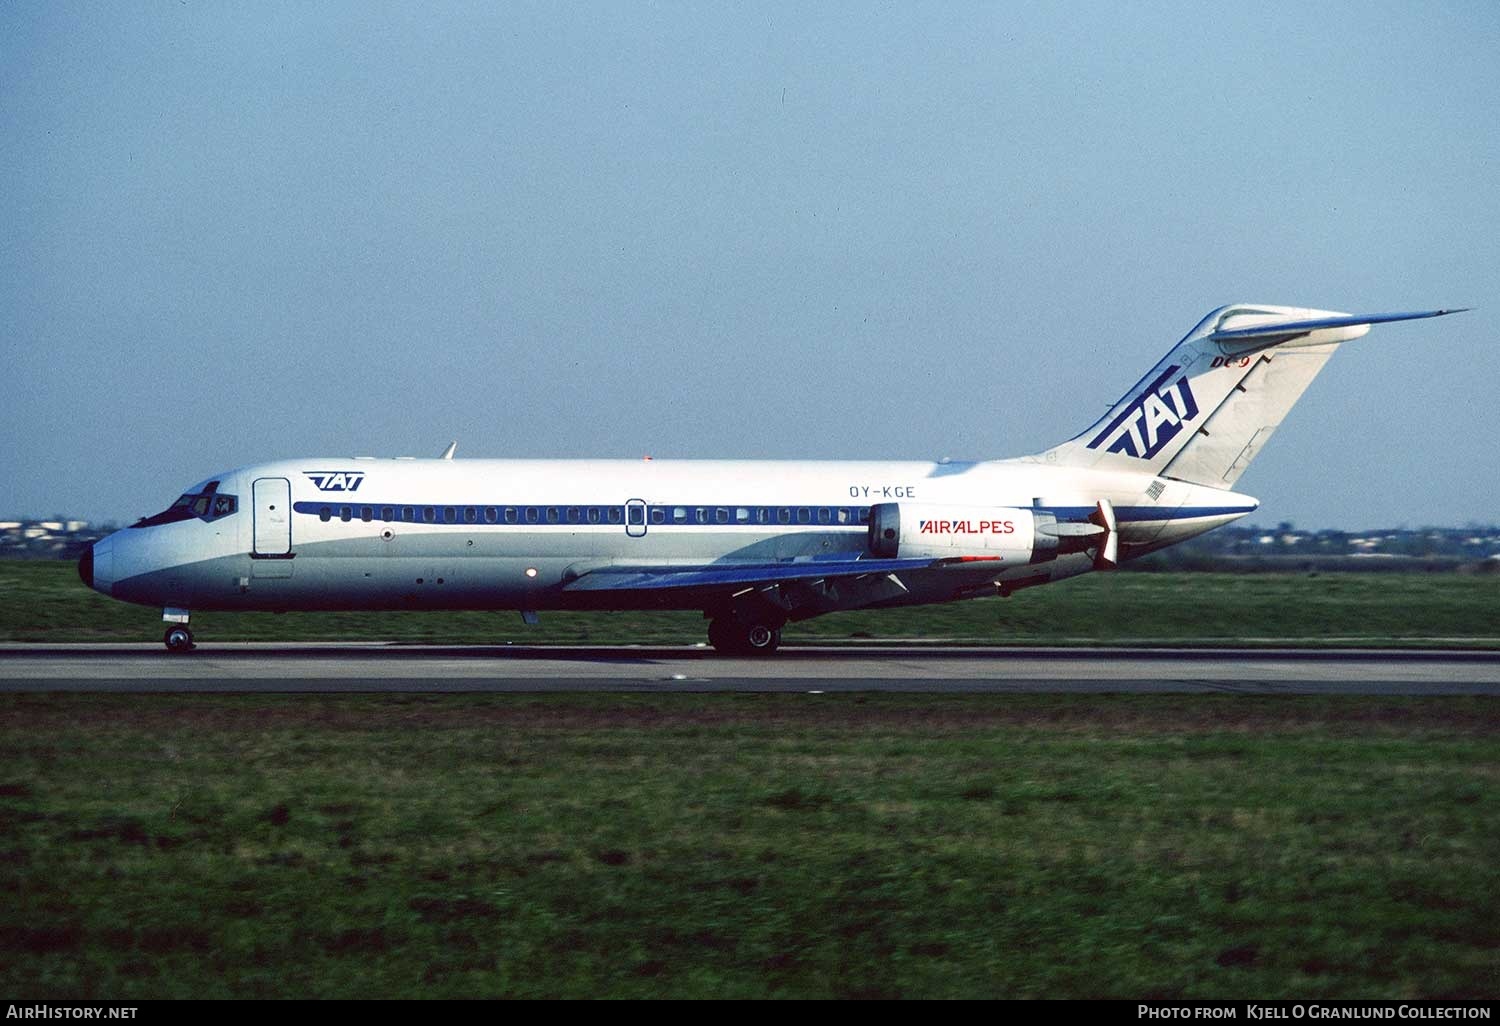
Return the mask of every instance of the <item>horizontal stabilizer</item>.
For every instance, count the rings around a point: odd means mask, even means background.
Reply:
[[[1470,308],[1459,308],[1428,311],[1387,313],[1364,315],[1340,315],[1309,320],[1272,322],[1250,327],[1214,331],[1207,337],[1211,342],[1239,342],[1253,340],[1286,339],[1324,329],[1359,326],[1398,321],[1431,318],[1465,311]]]

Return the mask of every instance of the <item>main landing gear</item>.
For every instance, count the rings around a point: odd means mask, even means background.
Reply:
[[[752,611],[738,610],[715,615],[710,623],[708,634],[710,643],[719,653],[727,655],[769,655],[777,649],[781,640],[781,628],[786,620],[769,611]]]

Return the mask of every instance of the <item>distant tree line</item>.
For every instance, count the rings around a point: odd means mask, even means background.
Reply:
[[[1290,522],[1281,522],[1273,528],[1235,525],[1224,527],[1127,564],[1132,569],[1148,571],[1214,570],[1263,571],[1329,570],[1371,572],[1500,572],[1500,526],[1396,528],[1356,532],[1337,529],[1301,530]]]
[[[58,515],[48,519],[20,518],[0,521],[0,559],[77,559],[87,546],[117,529],[114,523],[95,524]]]

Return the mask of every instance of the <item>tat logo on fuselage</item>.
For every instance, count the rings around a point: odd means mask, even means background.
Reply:
[[[1086,445],[1091,450],[1105,445],[1106,451],[1144,459],[1154,456],[1181,431],[1183,425],[1197,415],[1198,409],[1187,375],[1183,374],[1170,384],[1170,379],[1182,369],[1179,365],[1171,365]]]
[[[365,475],[361,472],[340,472],[320,471],[318,472],[304,472],[305,476],[309,477],[318,489],[327,492],[347,491],[351,492],[356,491],[362,482]]]

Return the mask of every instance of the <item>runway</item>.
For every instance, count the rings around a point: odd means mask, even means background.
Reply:
[[[0,645],[0,692],[403,693],[484,692],[676,692],[1187,693],[1422,695],[1500,695],[1500,652],[1304,649],[971,648],[891,644],[788,648],[770,658],[728,658],[702,647],[422,646],[375,643],[220,643],[183,655],[167,654],[158,644]]]

